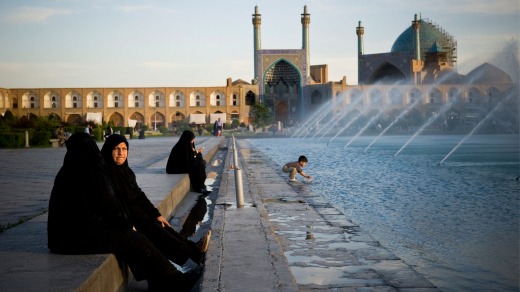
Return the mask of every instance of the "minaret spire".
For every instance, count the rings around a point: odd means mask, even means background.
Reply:
[[[362,73],[362,64],[363,60],[362,60],[364,53],[364,44],[363,40],[364,32],[364,28],[361,23],[361,21],[358,22],[358,27],[356,27],[356,33],[358,37],[358,83],[360,83],[359,81],[363,79],[361,77]]]
[[[258,80],[258,52],[261,48],[261,14],[259,14],[259,11],[258,6],[255,6],[255,12],[252,16],[252,21],[254,28],[254,79],[256,83]]]
[[[415,40],[414,47],[414,56],[415,60],[419,61],[421,60],[421,56],[420,49],[421,51],[420,44],[420,22],[417,15],[416,13],[412,22],[412,27],[414,30],[414,42]]]
[[[305,51],[306,67],[306,77],[308,81],[310,78],[310,56],[309,35],[310,15],[307,10],[307,5],[305,5],[304,8],[304,12],[301,16],[302,30],[302,47]]]

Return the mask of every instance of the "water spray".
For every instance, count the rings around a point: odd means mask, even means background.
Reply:
[[[469,138],[492,116],[497,109],[511,97],[511,94],[505,98],[500,101],[476,126],[465,136],[463,138],[443,159],[438,163],[438,167],[439,166],[454,152]]]
[[[337,117],[334,121],[333,125],[329,127],[328,128],[320,137],[316,142],[316,143],[320,141],[330,130],[334,127],[348,114],[355,108],[353,107],[359,103],[360,103],[361,99],[358,99],[353,103],[346,106],[343,110],[343,112],[340,117]],[[327,142],[327,147],[329,143],[330,142]]]
[[[366,153],[369,148],[383,135],[398,121],[413,108],[422,100],[418,98],[409,106],[398,115],[378,136],[365,148],[364,152]]]
[[[381,109],[377,114],[370,119],[360,131],[353,137],[351,139],[344,147],[345,150],[359,135],[361,135],[377,118],[381,117],[380,116],[384,111],[384,109]]]
[[[335,136],[330,139],[327,144],[328,144],[334,140],[339,134],[343,132],[348,128],[363,115],[364,111],[361,111],[351,120],[339,131],[337,132]]]
[[[393,157],[395,158],[411,141],[421,133],[439,117],[447,111],[455,101],[455,99],[448,103],[444,104],[439,111],[439,113],[432,115],[425,124],[419,128],[403,146],[395,153]]]

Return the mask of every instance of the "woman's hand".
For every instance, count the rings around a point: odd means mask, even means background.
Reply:
[[[157,220],[161,223],[162,227],[169,226],[167,227],[171,227],[168,221],[161,215],[162,216],[157,217]]]

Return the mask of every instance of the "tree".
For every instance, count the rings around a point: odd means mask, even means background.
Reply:
[[[257,103],[252,106],[251,112],[254,118],[253,122],[251,123],[254,125],[255,129],[261,128],[270,125],[272,122],[273,118],[268,109],[265,105],[261,103]]]

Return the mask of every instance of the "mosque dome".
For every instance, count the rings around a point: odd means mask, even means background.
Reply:
[[[453,65],[456,61],[456,43],[453,37],[437,25],[432,23],[431,21],[421,19],[419,20],[420,26],[419,30],[420,36],[420,42],[421,58],[424,59],[427,52],[437,43],[447,55],[448,62]],[[414,54],[414,37],[415,33],[413,28],[410,25],[406,30],[401,33],[392,46],[391,52],[396,52],[409,53],[412,57]]]
[[[513,83],[512,79],[507,73],[495,66],[488,63],[484,63],[471,71],[465,77],[466,83],[477,84],[504,84]]]

